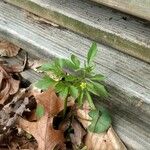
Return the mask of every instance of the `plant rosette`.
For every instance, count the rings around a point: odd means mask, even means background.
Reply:
[[[56,93],[64,102],[63,118],[67,117],[67,109],[68,97],[72,97],[74,100],[76,108],[78,108],[76,112],[76,116],[86,130],[87,134],[85,140],[85,144],[88,150],[92,149],[101,150],[99,149],[109,150],[125,150],[125,147],[117,135],[114,131],[111,126],[111,118],[106,108],[102,107],[103,106],[96,107],[91,96],[94,95],[101,97],[107,97],[108,93],[103,84],[105,78],[102,74],[97,74],[94,72],[95,68],[94,60],[97,53],[97,44],[93,43],[89,50],[87,54],[87,59],[82,66],[79,59],[75,55],[71,55],[70,59],[57,58],[52,62],[44,64],[38,69],[43,72],[44,72],[45,76],[35,84],[36,87],[43,90],[47,90],[49,87],[54,89]],[[39,113],[44,110],[37,110]]]

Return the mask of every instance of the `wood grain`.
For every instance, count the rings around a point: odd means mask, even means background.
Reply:
[[[148,21],[143,21],[121,13],[115,11],[107,8],[103,6],[98,6],[91,2],[86,0],[29,0],[4,0],[13,4],[23,8],[35,14],[47,19],[64,27],[68,29],[83,35],[91,39],[107,45],[138,58],[150,63],[150,27]]]
[[[103,4],[110,7],[114,8],[127,13],[134,15],[141,18],[146,19],[150,21],[150,1],[148,0],[124,0],[126,1],[120,0],[92,0],[101,4]]]
[[[144,62],[104,45],[98,44],[99,51],[97,57],[95,61],[97,65],[97,71],[103,74],[107,77],[106,84],[108,90],[110,94],[109,100],[102,101],[104,106],[105,104],[109,109],[113,117],[113,124],[117,132],[123,140],[129,149],[137,149],[141,150],[150,149],[150,127],[150,92],[150,64]],[[30,60],[39,59],[51,60],[54,57],[63,57],[68,58],[70,54],[74,54],[78,56],[83,62],[85,58],[88,49],[92,42],[90,39],[85,38],[65,29],[58,27],[57,28],[48,23],[45,23],[34,19],[31,14],[25,11],[11,5],[0,2],[0,37],[11,42],[24,49],[28,52],[30,56]],[[39,74],[30,70],[28,70],[22,74],[31,81],[35,81],[39,78]],[[11,63],[16,62],[20,63],[24,56],[25,55],[21,54],[15,59],[9,59]],[[97,101],[102,100],[96,97]]]

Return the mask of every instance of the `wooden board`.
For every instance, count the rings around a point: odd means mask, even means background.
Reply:
[[[132,107],[128,102],[127,105],[125,105],[120,102],[123,100],[125,100],[121,95],[125,95],[123,93],[121,94],[118,90],[118,92],[117,94],[115,93],[111,95],[112,105],[110,109],[110,107],[108,108],[111,114],[113,122],[113,126],[115,130],[121,138],[126,145],[129,150],[133,150],[133,149],[137,150],[138,148],[141,150],[147,149],[150,147],[149,142],[149,134],[150,132],[148,124],[147,124],[139,119],[138,116],[138,112],[137,114],[130,112],[130,109],[132,109]],[[41,75],[38,73],[30,69],[22,73],[22,76],[27,79],[33,83],[40,79]],[[21,51],[18,56],[14,58],[2,58],[11,64],[22,63],[24,58],[24,51]],[[44,57],[39,55],[39,57],[31,55],[29,55],[29,61],[39,60]],[[95,98],[95,101],[97,101],[97,107],[102,104],[98,98]],[[108,102],[106,101],[102,103],[106,103],[106,107],[108,106]],[[117,103],[113,103],[116,101],[118,101]],[[120,93],[120,97],[119,94],[119,92]]]
[[[92,0],[94,1],[107,6],[114,8],[127,13],[130,14],[134,15],[141,18],[146,19],[150,21],[150,1],[148,0]]]
[[[49,20],[62,26],[68,29],[78,33],[91,39],[107,45],[138,58],[150,63],[150,31],[149,22],[136,19],[132,17],[115,11],[107,8],[103,6],[96,6],[93,2],[89,2],[85,0],[29,0],[23,1],[25,0],[4,0],[13,4],[23,8],[31,12]]]
[[[109,109],[113,117],[113,124],[115,129],[129,149],[137,149],[144,150],[150,149],[150,127],[150,92],[150,64],[141,61],[137,59],[106,46],[99,44],[98,45],[99,52],[95,61],[97,65],[97,71],[103,74],[107,77],[106,82],[107,89],[109,90],[110,96],[104,103]],[[30,56],[30,60],[38,59],[44,59],[50,61],[54,57],[63,57],[68,58],[70,54],[74,54],[78,56],[83,62],[85,58],[88,49],[92,42],[92,41],[76,34],[61,27],[55,27],[50,23],[32,16],[31,14],[16,7],[0,2],[0,37],[8,40],[23,48],[28,52]],[[23,73],[24,77],[31,81],[35,81],[39,78],[39,74],[33,71],[29,70]],[[14,59],[10,59],[10,63],[16,62],[20,63],[24,55],[23,54]],[[96,97],[97,102],[101,100]]]

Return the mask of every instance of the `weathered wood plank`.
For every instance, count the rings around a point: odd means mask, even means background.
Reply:
[[[72,53],[78,54],[81,59],[85,58],[86,53],[92,41],[71,32],[65,29],[54,28],[54,27],[48,24],[43,24],[45,23],[33,19],[30,14],[15,7],[11,7],[11,5],[5,4],[2,2],[0,2],[0,30],[1,36],[4,36],[14,42],[17,42],[18,45],[22,45],[30,47],[38,52],[33,55],[38,55],[42,54],[46,58],[49,53],[53,56],[62,57],[68,57]],[[107,79],[115,83],[115,86],[121,86],[121,89],[136,90],[137,94],[141,95],[145,95],[147,96],[142,98],[146,100],[149,104],[150,102],[148,99],[150,95],[148,91],[150,88],[150,65],[139,60],[124,54],[101,44],[98,44],[100,51],[98,52],[97,59],[95,60],[98,65],[98,71],[101,71],[109,78]],[[147,89],[147,91],[144,90]]]
[[[150,31],[149,22],[138,20],[132,17],[112,10],[101,6],[97,6],[92,3],[85,0],[55,0],[25,0],[27,1],[21,0],[4,0],[16,5],[25,9],[40,16],[52,21],[60,25],[83,35],[99,42],[101,42],[112,47],[148,62],[150,63]]]
[[[104,5],[114,8],[127,13],[130,14],[134,15],[141,18],[146,19],[150,21],[150,1],[148,0],[123,0],[125,1],[121,0],[91,0],[97,2]]]
[[[118,98],[120,103],[123,99],[124,98],[120,95],[125,95],[123,93],[119,95],[113,92],[112,91],[111,97],[112,103],[112,107],[109,107],[110,112],[113,119],[113,126],[119,135],[128,147],[128,149],[135,149],[139,148],[139,150],[143,150],[150,147],[148,146],[150,146],[148,142],[149,138],[149,131],[150,133],[149,127],[146,123],[141,121],[138,117],[138,114],[132,113],[131,114],[130,109],[132,109],[132,107],[128,102],[127,105],[117,103],[117,104],[114,103]],[[23,77],[27,79],[33,83],[37,81],[40,77],[39,73],[36,72],[30,69],[22,73]],[[1,58],[9,62],[9,64],[22,63],[24,58],[24,52],[20,52],[18,56],[14,58]],[[44,57],[42,56],[44,55],[39,55],[39,57],[37,57],[29,55],[29,61],[38,60]],[[98,102],[99,101],[97,104],[98,106],[100,103],[99,99],[97,97],[95,98]],[[108,101],[103,102],[106,103],[106,107],[108,105]],[[128,97],[126,95],[126,97],[124,100]],[[109,104],[110,106],[110,101]]]
[[[141,150],[150,149],[150,142],[149,144],[150,136],[150,106],[150,92],[149,94],[150,86],[150,64],[143,62],[128,55],[126,55],[114,49],[108,47],[98,43],[99,52],[95,61],[97,65],[97,71],[107,76],[106,85],[109,91],[111,96],[104,102],[109,108],[113,116],[114,124],[116,130],[127,146],[131,149],[139,149]],[[0,2],[0,36],[12,42],[25,49],[29,54],[35,56],[30,58],[32,60],[36,58],[50,60],[54,57],[69,57],[70,54],[75,54],[84,61],[85,55],[92,41],[80,36],[65,29],[59,28],[54,27],[49,24],[33,19],[29,13],[11,5]],[[31,81],[34,81],[40,77],[33,71],[27,70],[23,75]],[[15,61],[11,58],[11,63],[16,61],[20,62],[24,55],[19,55]]]

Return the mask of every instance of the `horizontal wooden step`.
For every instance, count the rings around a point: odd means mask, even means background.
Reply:
[[[148,0],[123,0],[125,1],[121,0],[91,0],[97,2],[104,5],[114,8],[127,13],[130,14],[134,15],[141,18],[146,19],[150,21],[150,1]]]
[[[131,107],[132,106],[124,106],[127,108],[122,108],[121,104],[114,105],[113,103],[113,107],[110,110],[113,121],[113,126],[123,141],[126,145],[129,150],[144,150],[149,148],[150,147],[149,142],[149,135],[150,131],[149,130],[149,126],[145,123],[140,120],[138,120],[138,115],[133,114],[128,111]],[[41,75],[38,73],[30,69],[25,71],[22,74],[23,77],[27,79],[33,83],[40,79]],[[25,50],[21,51],[17,57],[13,58],[1,58],[6,61],[10,64],[22,63],[25,55],[24,51]],[[43,55],[42,55],[38,57],[31,55],[29,55],[29,61],[40,60],[43,58]],[[121,101],[123,99],[120,97],[119,101]],[[118,98],[114,98],[114,100],[112,101],[114,101]],[[100,104],[98,103],[97,103],[98,105]]]
[[[23,8],[35,14],[52,21],[68,29],[83,35],[89,38],[107,45],[138,58],[150,63],[150,29],[149,22],[140,20],[133,17],[113,10],[105,7],[101,5],[99,6],[93,2],[85,0],[28,0],[3,0]]]
[[[113,124],[115,129],[129,149],[135,149],[144,150],[150,149],[150,127],[150,92],[150,64],[144,62],[109,47],[105,46],[101,44],[98,44],[99,51],[97,57],[95,61],[97,65],[97,71],[103,74],[107,77],[106,85],[110,94],[110,97],[102,103],[109,108],[113,118]],[[50,60],[54,57],[63,57],[68,58],[70,54],[74,54],[78,56],[83,62],[87,51],[92,42],[92,41],[65,29],[59,26],[57,26],[40,18],[34,19],[33,15],[17,7],[7,4],[6,4],[1,1],[0,4],[0,37],[8,40],[12,42],[21,47],[28,52],[31,60],[37,59],[37,60],[41,59]],[[23,74],[26,78],[33,82],[35,82],[39,78],[39,74],[31,70],[26,70]],[[16,62],[20,63],[24,55],[20,54],[17,58],[11,58],[10,63]],[[96,97],[97,101],[100,101],[100,99]]]

